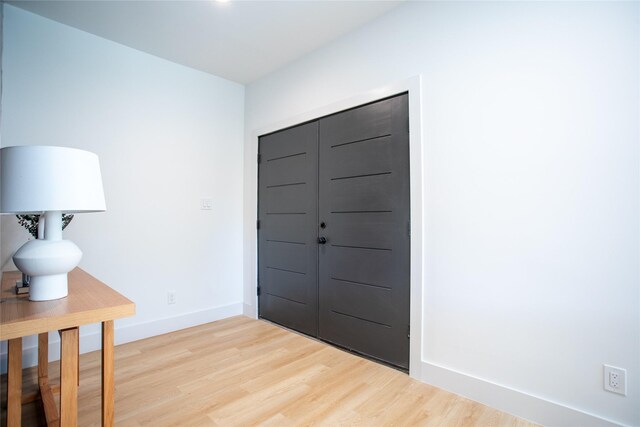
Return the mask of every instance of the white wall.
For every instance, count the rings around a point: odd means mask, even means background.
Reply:
[[[244,86],[151,56],[7,5],[5,9],[4,32],[2,146],[37,144],[77,147],[97,153],[100,159],[108,212],[77,215],[64,233],[85,252],[79,266],[136,302],[137,316],[116,322],[116,342],[123,342],[241,313],[242,299],[242,174]],[[2,265],[8,270],[10,255],[28,239],[28,233],[18,226],[14,216],[2,216]],[[81,330],[81,349],[97,349],[97,326]],[[200,200],[204,196],[214,200],[213,211],[200,211]],[[166,293],[176,290],[177,304],[168,306]],[[33,362],[33,351],[27,351],[27,363]],[[57,348],[55,341],[50,348],[55,355]],[[35,340],[24,345],[31,348]]]
[[[245,124],[244,273],[245,313],[255,313],[256,133],[341,101],[417,75],[422,75],[422,147],[424,151],[424,217],[412,219],[424,228],[424,269],[421,379],[546,425],[605,425],[607,421],[640,426],[640,278],[639,33],[640,3],[628,2],[412,2],[247,87]],[[603,391],[603,363],[628,369],[628,395],[624,397]]]

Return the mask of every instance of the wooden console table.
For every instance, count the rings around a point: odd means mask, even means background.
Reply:
[[[22,403],[31,399],[22,397],[22,337],[38,334],[38,374],[39,392],[37,397],[42,398],[47,424],[73,427],[77,425],[77,394],[79,378],[79,327],[91,323],[102,323],[102,426],[113,426],[114,414],[114,319],[135,315],[135,304],[131,301],[84,271],[77,268],[68,274],[68,296],[62,299],[39,302],[30,302],[27,294],[15,295],[15,283],[22,278],[19,272],[3,272],[0,299],[0,340],[8,340],[7,405],[7,427],[18,427],[21,423]],[[48,383],[48,332],[58,330],[61,340],[60,375],[60,406],[59,412],[52,394],[59,388]]]

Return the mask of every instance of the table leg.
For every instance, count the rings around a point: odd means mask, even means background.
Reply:
[[[112,427],[114,423],[114,396],[115,392],[114,381],[114,322],[111,320],[102,322],[102,427]]]
[[[38,374],[39,382],[44,379],[48,382],[48,332],[38,334]]]
[[[60,384],[61,388],[60,397],[60,426],[77,427],[77,410],[78,374],[78,351],[79,329],[76,327],[67,329],[61,331],[61,351]]]
[[[16,338],[8,341],[8,372],[7,379],[8,383],[7,398],[7,427],[20,427],[21,423],[22,401],[22,338]]]
[[[43,407],[46,421],[49,426],[59,425],[59,418],[58,411],[49,382],[48,373],[48,352],[49,336],[48,332],[38,334],[38,377],[39,393]]]

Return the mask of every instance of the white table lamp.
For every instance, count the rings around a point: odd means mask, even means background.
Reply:
[[[68,295],[67,280],[67,273],[77,266],[82,256],[80,249],[71,241],[62,239],[62,213],[80,213],[105,211],[106,209],[98,156],[83,150],[63,147],[43,146],[15,146],[0,149],[0,213],[27,214],[42,214],[39,220],[45,219],[44,239],[30,240],[15,252],[13,260],[18,269],[31,277],[29,295],[31,301],[44,301],[62,298]]]

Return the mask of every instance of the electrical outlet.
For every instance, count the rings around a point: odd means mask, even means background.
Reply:
[[[625,396],[627,392],[626,387],[626,369],[619,368],[607,365],[604,365],[604,389]]]
[[[209,198],[203,198],[201,199],[200,208],[202,210],[212,210],[213,203],[213,199]]]
[[[611,388],[618,389],[620,386],[620,374],[616,371],[610,371],[609,374],[609,384]]]
[[[176,295],[175,291],[169,291],[167,294],[167,303],[170,304],[175,304],[176,302]]]

